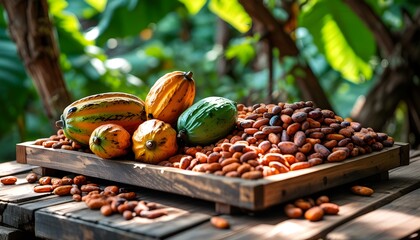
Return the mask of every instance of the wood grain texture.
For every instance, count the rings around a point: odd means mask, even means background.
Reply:
[[[34,169],[39,168],[39,167],[28,164],[23,164],[16,161],[10,161],[2,163],[1,164],[0,173],[0,177],[11,175],[14,175],[20,173],[26,172]]]
[[[104,238],[100,230],[108,231],[112,231],[111,236],[116,237],[113,239],[131,239],[132,237],[151,238],[163,238],[199,224],[210,219],[210,215],[199,213],[192,213],[173,207],[167,207],[168,215],[160,217],[156,219],[149,219],[137,217],[130,220],[124,220],[120,214],[115,214],[109,217],[105,217],[98,211],[88,209],[83,202],[78,203],[72,202],[48,207],[40,211],[36,212],[36,235],[39,237],[51,238],[55,239],[60,232],[65,236],[73,231],[78,231],[74,236],[81,239],[87,230],[88,234],[95,239]],[[53,219],[59,219],[64,217],[66,219],[62,224],[57,226],[54,230],[49,229],[49,224],[53,222]]]
[[[328,234],[326,239],[370,239],[374,240],[387,239],[400,239],[408,236],[420,230],[420,189],[417,189],[386,205],[342,225]]]
[[[49,149],[27,143],[19,144],[26,147],[26,157],[27,163],[47,168],[58,169],[94,177],[178,194],[252,210],[260,210],[306,194],[326,189],[358,179],[384,172],[401,165],[402,157],[408,158],[408,154],[401,154],[402,147],[398,144],[380,151],[349,159],[339,163],[328,163],[297,171],[271,176],[263,179],[253,180],[246,180],[238,178],[230,178],[168,167],[139,163],[127,160],[104,160],[92,154],[57,149]]]
[[[325,238],[326,235],[335,228],[342,225],[351,220],[375,210],[387,204],[399,206],[410,205],[411,200],[418,200],[418,195],[407,196],[407,194],[420,187],[420,177],[418,173],[420,166],[420,161],[412,160],[409,166],[404,166],[394,169],[390,174],[390,179],[386,181],[381,181],[373,182],[363,179],[336,187],[323,192],[318,192],[318,195],[323,194],[330,196],[331,201],[339,205],[340,209],[338,216],[325,216],[323,220],[319,222],[310,222],[304,219],[288,219],[283,221],[279,221],[274,224],[266,224],[269,222],[256,220],[248,223],[248,227],[243,228],[243,231],[236,232],[232,239],[254,239],[258,238],[271,239],[314,239]],[[351,194],[350,187],[354,184],[366,185],[373,188],[376,192],[370,197],[364,197]],[[370,239],[368,235],[360,233],[361,237],[353,236],[364,229],[359,230],[355,227],[352,232],[355,234],[348,239]],[[279,210],[277,214],[285,216],[281,209]],[[399,239],[397,238],[383,237],[380,239]],[[417,223],[417,230],[420,230],[420,225]],[[400,238],[407,236],[404,234],[399,236]],[[382,219],[378,218],[378,225]],[[415,227],[410,229],[414,232]],[[330,238],[335,240],[335,236]]]

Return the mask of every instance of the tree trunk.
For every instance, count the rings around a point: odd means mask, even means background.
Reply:
[[[300,53],[295,43],[289,35],[284,30],[284,25],[278,22],[264,5],[263,0],[239,0],[239,1],[251,18],[265,26],[267,32],[267,36],[273,47],[279,48],[280,54],[280,62],[282,62],[283,58],[289,56],[299,58],[294,68],[290,72],[294,77],[301,92],[301,96],[303,100],[312,100],[318,107],[332,110],[332,107],[317,79],[308,65],[302,62],[299,56]]]
[[[1,3],[7,12],[9,29],[12,38],[16,43],[19,54],[22,59],[28,74],[32,79],[42,100],[45,111],[47,116],[53,123],[58,120],[64,108],[71,102],[71,98],[66,88],[62,73],[59,64],[59,52],[55,38],[52,24],[49,18],[47,0],[0,0]]]
[[[381,57],[389,62],[389,66],[385,67],[381,77],[377,83],[366,96],[364,104],[360,107],[360,111],[355,112],[352,117],[363,124],[371,127],[379,131],[385,129],[387,120],[391,119],[394,115],[395,109],[400,102],[403,101],[408,105],[409,131],[414,139],[412,142],[414,148],[420,145],[420,113],[419,94],[420,86],[416,85],[414,79],[420,77],[420,50],[418,43],[420,40],[420,10],[417,11],[413,17],[406,15],[405,28],[397,34],[392,35],[380,19],[365,1],[353,0],[345,0],[352,10],[364,21],[366,25],[373,33],[379,48]]]

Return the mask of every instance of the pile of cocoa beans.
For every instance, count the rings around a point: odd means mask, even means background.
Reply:
[[[235,128],[231,134],[215,143],[207,146],[189,146],[181,147],[178,154],[165,161],[161,161],[158,165],[171,167],[232,177],[240,177],[244,179],[258,179],[269,176],[307,168],[327,162],[340,162],[350,157],[354,157],[393,146],[395,140],[385,133],[375,132],[372,128],[364,127],[359,123],[348,119],[344,119],[330,110],[317,108],[311,101],[302,101],[293,103],[263,104],[256,104],[252,106],[246,106],[242,104],[237,104],[238,114],[238,120]],[[34,144],[43,146],[47,148],[62,149],[90,152],[89,148],[84,148],[75,142],[66,138],[61,128],[56,134],[49,137],[36,140]]]
[[[71,195],[74,201],[84,201],[89,209],[93,209],[100,210],[101,214],[105,216],[109,216],[113,214],[120,214],[127,220],[137,217],[152,219],[167,215],[167,209],[160,204],[153,202],[147,202],[143,200],[138,200],[138,197],[136,193],[131,191],[126,191],[125,189],[115,185],[111,185],[104,187],[100,187],[97,183],[88,182],[86,177],[82,175],[78,175],[74,177],[65,176],[61,178],[56,177],[44,176],[38,179],[38,176],[34,173],[29,173],[26,178],[29,183],[38,183],[33,190],[37,193],[45,193],[50,192],[59,196],[67,196]]]
[[[36,140],[33,144],[42,146],[46,148],[61,149],[78,151],[87,152],[91,152],[89,148],[85,148],[83,147],[78,143],[72,140],[65,137],[63,129],[59,129],[56,133],[47,138],[40,138]]]
[[[363,127],[360,123],[344,119],[332,111],[318,108],[311,101],[301,102],[292,103],[258,104],[249,107],[238,103],[238,119],[236,128],[230,135],[213,145],[205,146],[183,147],[180,154],[176,155],[165,161],[160,162],[159,165],[173,167],[200,172],[210,173],[230,177],[240,177],[246,179],[257,179],[273,175],[306,168],[328,162],[339,162],[349,158],[376,151],[392,146],[394,142],[393,138],[384,133],[376,132],[372,129]]]
[[[310,221],[318,221],[323,219],[324,215],[337,215],[339,211],[339,207],[337,204],[330,202],[330,198],[326,195],[322,195],[315,199],[311,197],[305,198],[299,198],[289,203],[284,206],[284,211],[286,215],[290,218],[297,219],[302,217],[302,216],[306,219]]]

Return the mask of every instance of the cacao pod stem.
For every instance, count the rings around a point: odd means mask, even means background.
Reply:
[[[62,128],[64,126],[64,122],[61,120],[57,120],[59,121],[56,121],[55,125],[60,128]]]
[[[100,145],[101,141],[102,140],[98,137],[94,136],[93,139],[93,143],[96,145]]]
[[[150,150],[154,150],[156,147],[156,142],[152,140],[147,140],[145,146],[146,144],[146,148]]]
[[[193,73],[190,71],[186,72],[184,72],[184,77],[188,80],[192,81],[193,79],[192,80]]]

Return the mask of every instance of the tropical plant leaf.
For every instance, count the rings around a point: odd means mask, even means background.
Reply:
[[[65,10],[68,4],[65,0],[49,0],[49,10],[53,17],[55,27],[57,31],[58,39],[61,52],[68,54],[83,54],[86,47],[93,44],[92,42],[87,40],[83,35],[81,31],[79,21],[75,15]]]
[[[189,13],[195,15],[193,14],[197,14],[202,8],[205,4],[206,4],[207,0],[178,0],[181,2],[185,5]]]
[[[210,0],[209,7],[210,10],[222,19],[231,25],[239,31],[243,33],[248,31],[250,29],[252,22],[251,18],[243,8],[241,4],[236,0],[231,0],[227,1],[221,0]]]
[[[358,17],[344,4],[340,1],[333,1],[320,0],[312,2],[302,9],[302,12],[299,17],[299,25],[308,29],[313,37],[313,40],[320,52],[324,54],[328,62],[333,68],[341,73],[343,77],[355,83],[359,83],[372,78],[373,70],[369,62],[376,53],[376,45],[373,35]]]
[[[105,9],[100,18],[100,21],[98,25],[99,35],[97,39],[97,44],[100,46],[104,44],[109,38],[120,38],[130,36],[134,36],[138,34],[152,23],[156,23],[170,12],[175,10],[178,7],[183,5],[178,1],[150,0],[109,0]]]
[[[255,48],[255,44],[258,40],[258,38],[245,37],[232,42],[227,49],[225,54],[227,59],[229,59],[238,58],[241,63],[241,64],[245,65],[246,64],[250,61],[255,58],[256,54]]]

